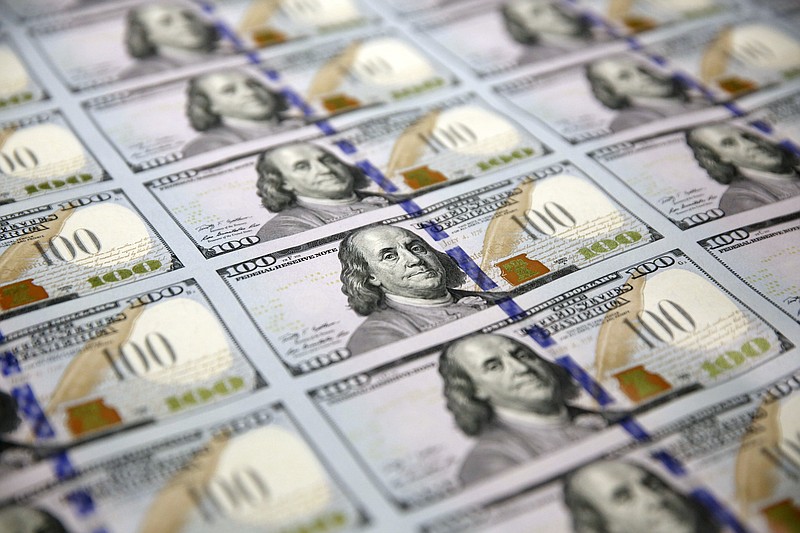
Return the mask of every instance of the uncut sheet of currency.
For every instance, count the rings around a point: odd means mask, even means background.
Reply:
[[[780,0],[0,0],[0,533],[330,533],[349,532],[796,533],[800,515],[800,2]]]

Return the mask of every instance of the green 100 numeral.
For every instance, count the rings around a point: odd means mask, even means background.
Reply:
[[[614,250],[621,245],[627,245],[639,241],[642,237],[640,233],[633,231],[628,231],[619,234],[612,239],[604,239],[596,242],[588,247],[581,248],[577,252],[583,255],[584,259],[589,260],[594,258],[601,254],[604,254]]]
[[[703,363],[702,368],[707,371],[711,378],[717,377],[720,374],[731,370],[743,364],[747,358],[756,358],[766,353],[771,347],[770,343],[762,337],[759,337],[745,342],[741,347],[739,351],[730,350],[725,352],[712,361],[707,361]]]
[[[107,283],[113,283],[125,280],[135,275],[139,275],[158,270],[163,264],[157,260],[149,260],[137,264],[128,269],[117,269],[99,276],[95,276],[87,279],[93,288],[101,287]]]

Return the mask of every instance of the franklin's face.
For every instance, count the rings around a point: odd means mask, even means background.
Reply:
[[[360,251],[367,263],[370,271],[369,283],[380,288],[386,293],[398,296],[413,298],[430,299],[446,296],[446,276],[445,269],[431,248],[422,239],[410,232],[399,228],[389,227],[374,227],[355,236],[353,243]]]
[[[510,17],[529,34],[547,34],[573,36],[579,35],[583,30],[583,26],[577,16],[561,9],[557,6],[545,0],[511,0],[507,5]]]
[[[547,414],[555,412],[564,405],[557,379],[552,373],[546,363],[536,356],[529,348],[506,337],[487,334],[469,337],[452,348],[451,356],[471,378],[476,389],[476,396],[480,399],[487,400],[495,407],[503,407],[528,412]]]
[[[272,117],[276,111],[277,103],[273,95],[256,80],[242,73],[233,71],[208,74],[198,80],[198,86],[206,94],[210,101],[211,111],[224,117],[251,120],[266,120]]]
[[[779,172],[783,170],[783,152],[776,146],[750,132],[727,125],[713,125],[700,128],[694,131],[692,135],[698,141],[715,152],[723,163],[729,163],[744,168],[770,172]]]
[[[190,50],[201,50],[207,47],[214,34],[214,28],[191,10],[174,5],[162,5],[156,4],[143,7],[138,12],[138,18],[146,28],[148,38],[157,46],[170,46]]]
[[[284,188],[302,196],[324,199],[338,199],[347,198],[352,195],[354,187],[354,179],[346,165],[336,157],[311,144],[294,144],[277,149],[271,153],[269,157],[271,161],[280,172],[283,178]]]
[[[646,531],[650,533],[690,533],[696,530],[696,515],[681,496],[654,474],[627,463],[601,462],[586,467],[575,476],[574,484],[581,497],[588,502],[602,515],[608,533],[625,533],[633,531]]]
[[[631,60],[618,58],[599,61],[592,65],[593,74],[602,78],[612,87],[618,95],[632,97],[664,97],[671,96],[674,91],[674,84],[671,79],[660,76],[646,67]]]

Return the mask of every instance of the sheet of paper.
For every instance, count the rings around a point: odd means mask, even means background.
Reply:
[[[796,532],[800,518],[800,2],[772,0],[0,0],[0,531],[94,533],[327,532]]]

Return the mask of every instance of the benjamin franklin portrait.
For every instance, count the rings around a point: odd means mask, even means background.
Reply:
[[[439,359],[439,372],[442,378],[447,406],[460,430],[476,441],[463,462],[459,474],[462,483],[470,484],[592,435],[609,424],[602,415],[571,405],[581,391],[564,368],[541,357],[521,341],[503,335],[478,333],[456,340],[446,346]]]
[[[800,195],[800,174],[798,170],[798,158],[794,153],[754,131],[731,124],[721,123],[702,126],[686,131],[686,142],[698,163],[708,174],[710,178],[728,187],[719,199],[719,207],[727,216]]]
[[[386,204],[382,199],[361,192],[372,183],[360,168],[346,163],[326,149],[307,142],[298,142],[270,148],[261,153],[256,163],[257,179],[257,191],[265,208],[276,215],[260,228],[258,236],[262,242],[298,233],[352,216],[377,209]]]
[[[131,8],[127,13],[125,21],[125,45],[128,55],[137,60],[135,65],[131,66],[121,74],[121,78],[130,78],[165,71],[206,60],[219,46],[220,36],[213,23],[188,4],[165,2],[154,2]]]
[[[617,112],[609,126],[610,131],[615,132],[699,108],[706,105],[699,95],[695,95],[681,79],[659,71],[645,61],[626,56],[616,56],[593,61],[586,66],[585,74],[593,95],[604,107]]]
[[[622,461],[599,461],[580,468],[566,476],[563,487],[564,502],[570,513],[574,532],[579,533],[717,533],[720,528],[706,508],[675,489],[653,472],[638,465]]]
[[[183,150],[186,157],[238,143],[264,137],[278,130],[288,118],[286,113],[290,106],[285,96],[271,89],[259,80],[248,73],[237,69],[230,69],[199,75],[189,80],[187,90],[186,116],[192,128],[201,135],[188,143]]]
[[[419,236],[407,229],[390,226],[370,226],[351,232],[342,240],[338,254],[342,267],[341,277],[343,293],[347,296],[350,308],[358,314],[368,318],[354,331],[346,347],[354,354],[361,353],[417,334],[480,311],[506,295],[458,290],[467,278],[450,256],[434,249]]]
[[[500,7],[500,14],[508,36],[514,41],[524,46],[525,50],[517,63],[521,64],[560,56],[567,52],[586,47],[597,40],[591,21],[586,16],[566,8],[561,3],[550,0],[508,0]]]

